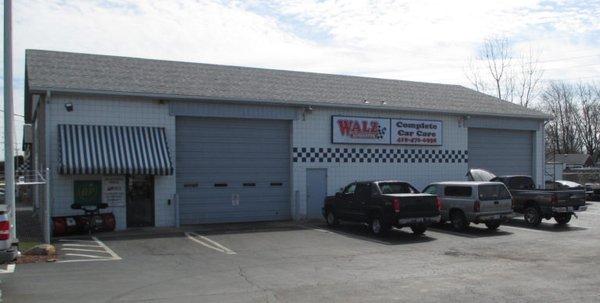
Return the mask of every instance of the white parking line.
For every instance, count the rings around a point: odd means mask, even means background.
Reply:
[[[600,213],[593,212],[587,211],[582,213],[583,214],[584,214],[599,215],[600,217]]]
[[[77,259],[66,259],[57,261],[57,263],[89,262],[90,261],[114,261],[123,259],[119,256],[111,249],[96,237],[91,237],[93,240],[64,239],[59,239],[60,242],[69,242],[67,243],[61,244],[60,251],[65,251],[64,257],[77,257]],[[87,254],[89,253],[98,253],[96,254]],[[78,252],[86,252],[84,253],[76,253]],[[80,243],[87,243],[85,244],[78,244]]]
[[[525,231],[528,231],[541,233],[545,233],[545,231],[541,230],[533,229],[529,228],[517,227],[509,225],[501,225],[500,229],[501,228],[505,228],[514,229]]]
[[[479,238],[479,236],[470,234],[468,234],[468,231],[462,232],[458,232],[445,229],[430,227],[429,226],[429,231],[433,232],[450,234],[458,236],[473,238]]]
[[[232,250],[222,245],[217,242],[206,237],[193,232],[185,232],[186,237],[189,239],[206,247],[223,253],[232,255],[237,253]]]
[[[7,269],[0,269],[0,274],[14,273],[13,272],[15,271],[16,265],[14,264],[8,264],[6,268]]]

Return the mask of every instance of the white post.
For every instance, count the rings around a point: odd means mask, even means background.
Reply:
[[[50,169],[46,167],[45,174],[45,195],[43,211],[43,235],[45,243],[49,244],[51,240],[51,228],[50,205]]]
[[[13,228],[11,228],[11,238],[13,242],[18,242],[16,235],[16,224],[15,220],[16,216],[15,197],[15,179],[14,156],[13,152],[14,144],[14,113],[12,80],[13,76],[12,71],[12,0],[5,0],[4,3],[4,144],[4,158],[5,166],[4,170],[5,182],[5,202],[10,210],[10,222]]]

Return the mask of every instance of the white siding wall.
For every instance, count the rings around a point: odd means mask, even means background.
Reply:
[[[152,126],[165,128],[173,164],[175,161],[175,118],[169,114],[169,108],[167,104],[160,104],[156,101],[144,100],[133,98],[122,98],[82,96],[53,95],[48,107],[49,129],[49,159],[52,174],[51,193],[52,216],[75,215],[82,212],[69,209],[73,199],[73,179],[90,179],[101,180],[102,176],[74,176],[58,174],[58,124],[79,124],[133,126]],[[175,175],[169,176],[155,176],[155,226],[175,226],[174,215],[174,204],[168,205],[168,200],[173,198],[175,191]],[[117,222],[117,230],[126,228],[125,200],[122,207],[109,208],[115,215]],[[72,103],[74,108],[73,112],[66,112],[64,104],[68,102]]]
[[[379,111],[347,110],[317,108],[311,113],[307,113],[303,121],[301,114],[299,119],[293,121],[293,127],[292,146],[296,148],[327,148],[388,149],[444,150],[467,151],[467,128],[460,123],[458,116],[435,114],[392,113]],[[327,191],[328,195],[332,195],[341,187],[353,181],[373,179],[398,179],[408,181],[420,190],[430,182],[448,180],[464,180],[469,165],[465,161],[454,163],[393,163],[368,163],[302,162],[298,160],[293,163],[293,180],[292,209],[296,211],[293,216],[298,219],[304,218],[306,214],[306,168],[328,168],[328,182]],[[395,118],[402,118],[436,120],[443,120],[443,146],[431,147],[424,146],[331,144],[331,115]]]

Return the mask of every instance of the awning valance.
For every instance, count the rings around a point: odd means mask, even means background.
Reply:
[[[165,129],[158,127],[116,126],[84,125],[59,125],[59,173],[64,174],[136,174],[169,175],[173,173],[173,168],[166,138]]]

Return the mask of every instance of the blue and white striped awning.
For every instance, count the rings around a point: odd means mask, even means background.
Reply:
[[[133,174],[170,175],[174,172],[166,138],[165,129],[158,127],[103,126],[95,125],[59,125],[59,173],[64,174]]]

